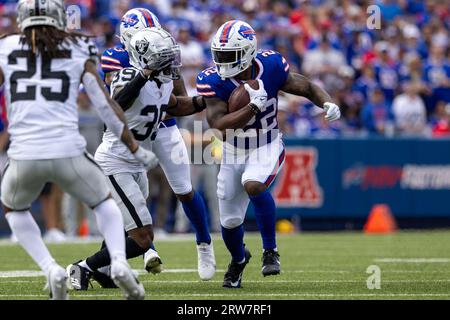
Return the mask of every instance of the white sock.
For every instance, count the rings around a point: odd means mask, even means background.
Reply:
[[[112,261],[118,259],[126,260],[125,249],[125,240],[124,227],[122,215],[116,203],[113,199],[108,199],[95,208],[94,210],[96,217],[98,228],[104,238]]]
[[[46,275],[49,273],[50,267],[56,263],[43,241],[39,227],[29,211],[24,212],[10,212],[6,214],[6,218],[11,229],[20,244],[25,250],[39,266]]]

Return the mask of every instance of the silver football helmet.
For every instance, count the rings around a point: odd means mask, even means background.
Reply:
[[[155,70],[159,73],[154,77],[160,81],[166,83],[180,78],[180,70],[181,66],[180,53],[180,49],[174,38],[165,30],[161,28],[147,28],[137,32],[132,38],[128,50],[130,57],[130,64],[134,67],[141,70],[145,69]]]
[[[18,25],[21,31],[23,31],[27,28],[33,26],[38,26],[42,25],[55,27],[60,30],[65,30],[67,22],[66,14],[64,6],[64,0],[19,0],[17,10],[18,15],[17,20]]]

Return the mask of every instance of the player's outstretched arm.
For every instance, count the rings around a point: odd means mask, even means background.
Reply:
[[[174,87],[173,92],[175,96],[188,96],[188,95],[183,78],[180,75],[180,79],[174,80],[173,83]]]
[[[312,82],[306,77],[296,73],[290,73],[286,82],[281,89],[283,91],[294,95],[306,97],[308,99],[316,105],[324,109],[327,113],[325,117],[326,120],[331,121],[338,120],[341,114],[338,106],[331,101],[333,101],[329,94],[321,88]]]
[[[85,71],[82,77],[82,79],[86,92],[100,116],[107,126],[128,148],[134,155],[136,159],[140,161],[148,168],[152,168],[157,165],[158,161],[155,155],[150,151],[141,148],[133,136],[127,125],[127,121],[123,112],[119,105],[109,97],[96,70],[95,62],[87,61],[85,65]]]
[[[186,96],[176,96],[172,94],[170,99],[169,104],[167,111],[168,114],[178,117],[187,116],[197,113],[202,112],[206,107],[205,99],[201,96],[196,96],[192,97]]]

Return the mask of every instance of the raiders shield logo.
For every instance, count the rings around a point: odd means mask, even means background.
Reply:
[[[136,46],[135,44],[136,50],[137,52],[142,55],[146,53],[149,47],[149,43],[148,41],[144,39],[145,40],[140,40],[136,41]]]

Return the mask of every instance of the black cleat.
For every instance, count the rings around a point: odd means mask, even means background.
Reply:
[[[252,257],[250,253],[246,248],[245,250],[245,262],[241,264],[239,264],[233,261],[228,265],[228,269],[224,276],[223,287],[230,288],[239,288],[241,287],[241,283],[243,272],[245,267],[248,263],[251,257]]]
[[[262,273],[264,277],[272,275],[276,275],[280,274],[280,262],[279,260],[280,256],[277,251],[271,250],[264,250],[263,256],[262,259]]]
[[[114,282],[108,275],[103,273],[96,270],[93,272],[92,273],[92,278],[99,283],[101,287],[107,289],[114,288],[118,288],[116,284]]]
[[[88,269],[83,267],[77,264],[82,261],[77,261],[79,262],[69,265],[66,269],[67,275],[69,278],[69,288],[76,290],[84,290],[82,291],[88,290],[89,285],[92,274]]]

